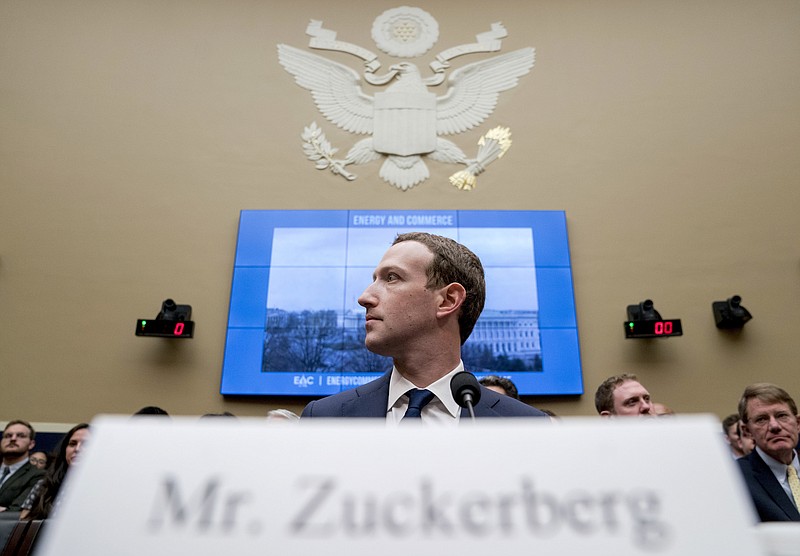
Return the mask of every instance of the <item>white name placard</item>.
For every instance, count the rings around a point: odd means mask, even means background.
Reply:
[[[405,556],[409,554],[594,555],[761,555],[753,530],[755,516],[735,465],[724,447],[716,418],[700,416],[659,419],[624,419],[574,418],[553,422],[493,419],[452,428],[396,427],[359,420],[309,421],[287,424],[245,419],[147,419],[103,417],[92,424],[90,444],[67,482],[59,510],[44,532],[40,555],[241,555]]]

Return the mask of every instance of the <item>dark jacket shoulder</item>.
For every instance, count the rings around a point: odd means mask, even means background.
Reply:
[[[754,449],[749,455],[736,460],[749,491],[755,508],[761,521],[800,521],[800,514],[767,464]]]
[[[0,488],[0,506],[6,507],[8,511],[19,511],[23,502],[32,488],[44,476],[44,471],[34,466],[29,462],[25,462],[27,463],[10,476]]]

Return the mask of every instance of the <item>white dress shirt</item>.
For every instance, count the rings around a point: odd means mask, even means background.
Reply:
[[[794,498],[788,481],[787,472],[787,465],[771,457],[758,447],[755,447],[756,450],[763,461],[767,464],[786,493],[790,501],[794,504]],[[791,464],[800,474],[800,462],[798,462],[798,456],[795,450]]]
[[[461,409],[453,397],[450,387],[450,382],[453,375],[464,370],[463,362],[460,361],[457,367],[438,380],[425,388],[436,396],[421,411],[421,420],[424,425],[456,425],[460,419]],[[403,417],[408,406],[408,398],[405,393],[412,389],[419,388],[400,374],[397,369],[393,368],[390,380],[387,413],[387,425],[397,425]]]

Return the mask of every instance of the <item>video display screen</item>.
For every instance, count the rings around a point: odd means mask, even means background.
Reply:
[[[582,395],[582,378],[565,213],[561,211],[501,211],[353,210],[296,211],[242,210],[233,273],[221,390],[223,395],[281,395],[322,396],[359,386],[380,376],[392,368],[391,359],[370,353],[364,346],[365,309],[358,304],[358,297],[371,282],[373,270],[398,233],[422,231],[449,237],[469,247],[481,258],[486,274],[487,293],[485,309],[461,352],[465,367],[479,378],[488,374],[511,378],[522,395]]]

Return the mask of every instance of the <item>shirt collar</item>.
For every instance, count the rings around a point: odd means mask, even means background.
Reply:
[[[453,397],[450,387],[450,382],[453,375],[464,370],[463,361],[459,361],[457,367],[433,383],[427,386],[426,389],[434,393],[437,399],[447,411],[452,416],[457,418],[460,413],[460,407]],[[398,400],[411,389],[419,388],[407,379],[393,366],[390,380],[387,412],[397,404]]]
[[[24,458],[18,462],[8,466],[4,464],[0,465],[0,469],[4,467],[8,467],[9,469],[9,475],[12,474],[29,462],[28,458]]]
[[[756,446],[755,448],[757,452],[762,459],[768,466],[778,480],[782,484],[786,483],[787,479],[787,465],[775,459],[764,452],[763,450]],[[796,450],[793,453],[793,458],[791,464],[796,470],[800,470],[800,466]]]

